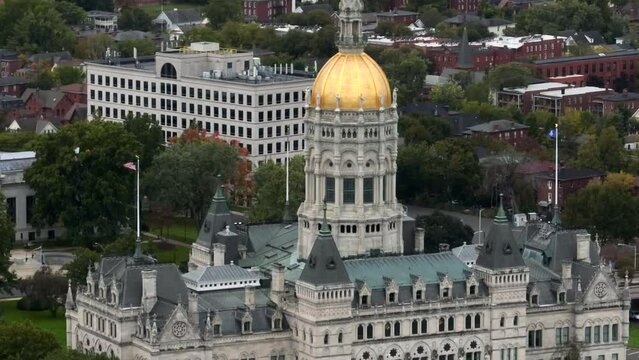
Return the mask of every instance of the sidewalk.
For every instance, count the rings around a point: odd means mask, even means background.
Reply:
[[[40,261],[40,252],[36,251],[21,249],[12,249],[10,259],[12,263],[10,270],[15,272],[18,278],[22,279],[30,277],[37,271],[41,269],[42,265]],[[62,265],[49,265],[52,271],[56,272],[62,268]]]

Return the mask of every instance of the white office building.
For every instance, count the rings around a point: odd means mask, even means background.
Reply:
[[[284,64],[273,67],[261,66],[259,58],[254,57],[253,53],[231,49],[221,49],[217,43],[199,42],[186,48],[158,53],[154,56],[124,59],[113,58],[88,64],[87,69],[89,120],[99,114],[103,119],[121,121],[129,114],[148,114],[161,125],[166,140],[178,136],[186,129],[195,125],[211,134],[217,133],[225,141],[236,141],[249,152],[249,160],[255,165],[270,159],[280,162],[286,157],[285,143],[289,139],[291,156],[302,153],[303,148],[305,90],[313,86],[314,74],[294,69],[292,65]]]

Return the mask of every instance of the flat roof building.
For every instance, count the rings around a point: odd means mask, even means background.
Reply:
[[[270,158],[280,163],[286,155],[285,142],[289,139],[291,156],[301,153],[304,148],[304,138],[305,90],[313,85],[314,73],[294,69],[292,64],[283,64],[272,67],[262,66],[260,60],[252,52],[220,48],[218,43],[200,42],[178,50],[157,53],[153,56],[122,59],[111,58],[87,64],[88,104],[90,121],[97,113],[106,120],[123,121],[129,113],[138,114],[147,114],[162,127],[165,140],[178,136],[186,129],[196,126],[227,141],[235,140],[248,151],[248,159],[256,165]]]

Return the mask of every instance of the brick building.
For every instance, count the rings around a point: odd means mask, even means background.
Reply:
[[[454,9],[460,12],[468,11],[469,12],[475,12],[479,10],[480,1],[478,0],[449,0],[448,5],[449,9]]]
[[[0,78],[0,95],[4,95],[21,96],[26,89],[28,85],[29,81],[21,78],[10,76]]]
[[[606,173],[598,170],[588,169],[579,169],[561,168],[558,172],[558,182],[559,186],[558,193],[558,205],[563,208],[567,199],[573,194],[586,186],[592,181],[602,181],[606,178]],[[554,171],[550,171],[537,176],[536,189],[538,205],[546,207],[554,204],[553,196],[554,198],[555,175]]]
[[[629,109],[631,113],[635,113],[639,108],[639,94],[637,93],[624,91],[623,93],[610,93],[596,97],[592,100],[591,111],[596,114],[604,116],[613,113],[617,107],[623,107]]]
[[[244,0],[244,18],[259,22],[269,22],[278,16],[293,12],[295,4],[295,0]]]
[[[531,84],[524,87],[512,88],[505,88],[497,93],[497,102],[499,106],[516,106],[519,111],[526,113],[532,111],[534,102],[534,96],[542,92],[552,90],[568,88],[568,85],[558,82],[546,82],[544,83]]]
[[[557,57],[534,61],[531,65],[542,79],[547,79],[554,77],[572,75],[576,74],[583,75],[592,80],[596,79],[601,81],[603,87],[612,88],[616,79],[626,76],[631,85],[635,83],[635,64],[639,59],[639,49],[632,49],[599,54],[565,57]]]
[[[520,142],[527,138],[528,126],[509,120],[495,120],[489,122],[476,125],[468,128],[471,136],[483,135],[487,135],[494,138],[508,143],[515,146]]]
[[[471,44],[473,71],[485,71],[497,65],[511,62],[519,60],[537,59],[550,59],[562,56],[564,44],[563,38],[546,35],[532,35],[534,36],[516,37],[500,37],[490,41],[485,42],[479,45]],[[423,48],[423,52],[433,65],[435,74],[440,74],[444,68],[456,68],[459,55],[459,46],[443,46],[439,47],[429,47]]]
[[[607,89],[589,86],[572,88],[565,88],[540,92],[540,93],[533,96],[533,110],[545,110],[557,116],[563,115],[568,108],[582,111],[589,111],[593,103],[594,99],[599,96],[612,92]]]
[[[392,10],[394,11],[383,12],[377,13],[377,23],[388,22],[401,23],[399,24],[409,25],[415,22],[418,18],[419,13],[410,11],[400,10]]]
[[[62,92],[74,103],[87,104],[87,87],[86,83],[76,83],[74,84],[70,84],[61,86],[57,89]]]
[[[64,92],[57,90],[40,90],[29,88],[24,93],[22,96],[24,103],[24,108],[19,115],[24,116],[41,116],[47,118],[52,118],[57,120],[61,120],[74,104],[72,100],[67,97]]]

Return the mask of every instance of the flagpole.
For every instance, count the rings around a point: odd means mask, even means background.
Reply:
[[[137,183],[136,209],[137,217],[137,239],[141,239],[140,222],[140,161],[139,156],[136,155],[136,175],[137,179],[136,183]]]
[[[558,127],[558,123],[556,123],[555,126],[555,202],[554,208],[555,216],[559,215],[557,213],[559,209],[558,198],[558,183],[559,185],[558,176],[559,168],[558,145],[559,140]]]

